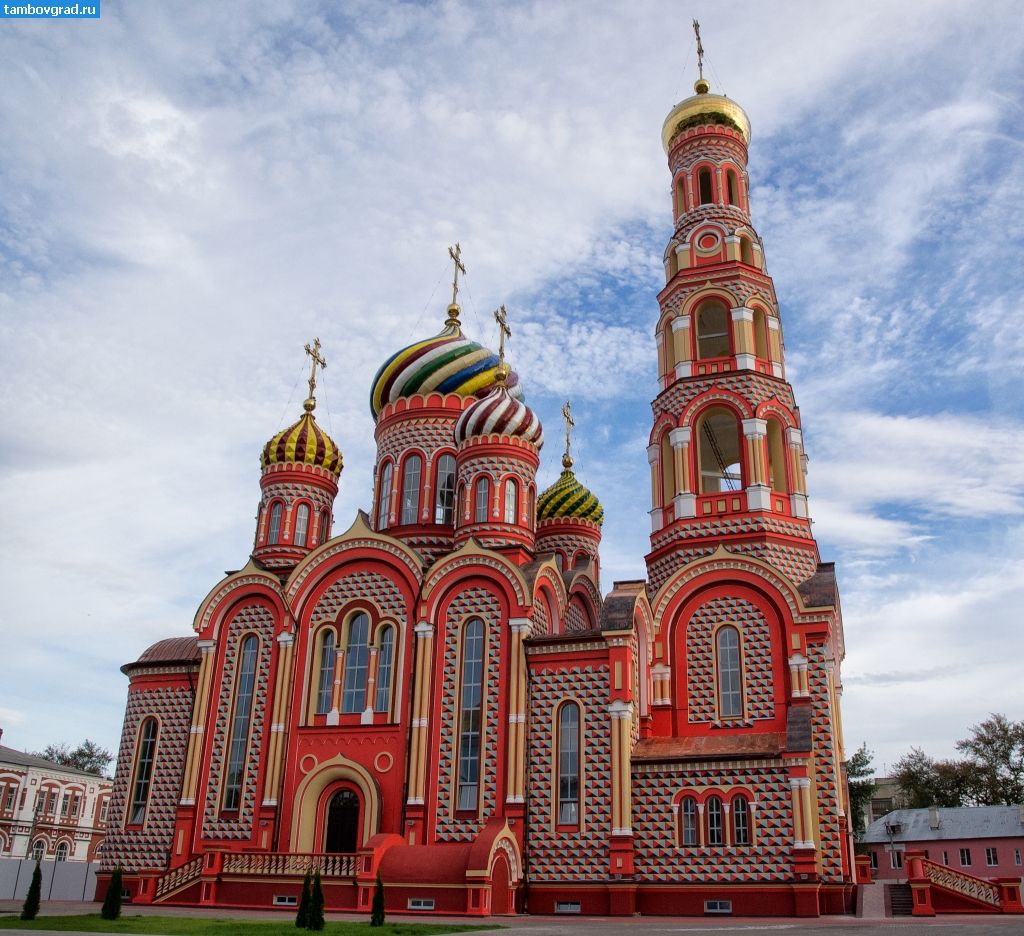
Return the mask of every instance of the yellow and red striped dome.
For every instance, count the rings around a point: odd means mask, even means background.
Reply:
[[[317,425],[312,413],[312,407],[307,400],[305,414],[294,424],[274,436],[265,446],[261,454],[261,467],[265,469],[270,465],[287,463],[302,464],[321,467],[335,475],[340,475],[342,468],[342,454],[336,443]]]

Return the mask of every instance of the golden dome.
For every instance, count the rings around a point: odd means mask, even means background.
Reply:
[[[696,94],[683,100],[673,108],[664,122],[662,134],[664,150],[668,152],[672,142],[687,125],[691,125],[699,121],[694,119],[708,114],[711,118],[708,122],[723,122],[734,125],[740,132],[745,143],[749,145],[751,133],[749,120],[743,109],[727,96],[708,93],[706,80],[700,80],[695,85]]]

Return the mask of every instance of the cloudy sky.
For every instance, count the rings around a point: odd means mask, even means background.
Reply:
[[[252,544],[261,444],[301,410],[304,343],[319,335],[329,363],[317,413],[345,453],[335,533],[371,502],[372,426],[367,399],[372,373],[392,350],[439,330],[448,296],[447,245],[460,240],[469,273],[462,305],[468,334],[494,341],[491,309],[504,302],[514,332],[510,351],[532,404],[557,439],[558,406],[569,394],[577,417],[578,473],[605,502],[604,581],[643,575],[649,533],[646,446],[656,374],[653,331],[671,216],[660,124],[696,78],[690,18],[700,18],[713,88],[738,100],[750,115],[753,212],[782,305],[789,369],[805,425],[812,513],[823,559],[838,561],[846,634],[844,715],[847,747],[868,741],[880,769],[915,744],[940,757],[992,710],[1020,719],[1021,610],[1024,605],[1024,366],[1021,192],[1024,164],[1024,17],[1019,3],[884,2],[838,3],[404,3],[224,2],[189,5],[104,1],[99,21],[0,21],[0,479],[0,724],[5,744],[27,749],[88,737],[116,749],[127,682],[116,668],[162,637],[189,633],[196,605],[226,570],[241,567]],[[557,476],[558,444],[545,449],[542,483]]]

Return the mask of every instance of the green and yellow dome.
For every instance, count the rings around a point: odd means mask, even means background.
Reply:
[[[537,502],[537,522],[554,518],[574,518],[588,520],[598,525],[603,523],[604,509],[595,495],[580,483],[571,469],[572,461],[568,458],[563,459],[564,469],[558,480],[540,495]]]
[[[265,446],[261,454],[261,468],[266,469],[269,465],[289,463],[322,467],[333,474],[340,475],[342,468],[342,454],[338,446],[317,424],[312,413],[315,403],[310,399],[304,403],[305,413],[298,421],[273,437]]]

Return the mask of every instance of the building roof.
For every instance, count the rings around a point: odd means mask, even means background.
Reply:
[[[896,810],[873,822],[866,831],[864,841],[871,843],[889,843],[889,838],[885,825],[900,823],[900,832],[892,837],[893,842],[913,842],[937,840],[979,839],[1005,837],[1024,837],[1024,825],[1021,821],[1023,809],[1016,805],[945,808],[938,808],[938,828],[931,828],[930,809],[902,809]]]
[[[838,608],[839,604],[834,562],[818,563],[815,573],[797,586],[805,605],[809,607],[819,607],[832,606]]]
[[[198,646],[198,638],[193,636],[164,639],[152,645],[144,651],[138,659],[121,667],[121,671],[127,674],[133,669],[141,667],[159,665],[196,663],[201,660],[201,653]]]
[[[32,768],[44,770],[53,773],[69,774],[82,777],[86,777],[94,781],[110,783],[110,780],[100,775],[61,765],[43,758],[18,751],[0,744],[0,766],[5,765],[26,768]]]

